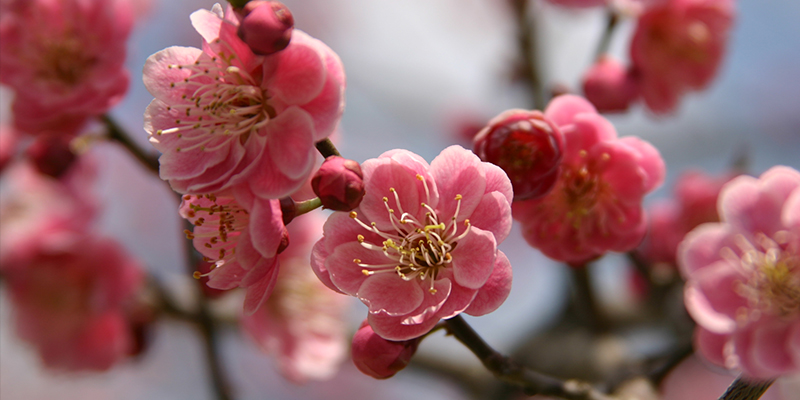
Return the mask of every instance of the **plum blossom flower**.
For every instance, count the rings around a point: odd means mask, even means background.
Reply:
[[[71,370],[106,370],[135,349],[135,341],[125,309],[143,282],[143,274],[139,263],[126,254],[117,242],[89,234],[73,236],[69,241],[56,241],[40,240],[34,254],[25,264],[4,273],[14,309],[16,329],[20,337],[35,346],[46,367]]]
[[[198,10],[191,15],[192,24],[203,38],[203,49],[187,47],[171,47],[149,56],[144,68],[144,84],[155,98],[145,111],[145,128],[154,147],[163,153],[160,159],[160,177],[169,181],[173,189],[181,193],[215,193],[240,184],[262,197],[277,198],[290,194],[302,185],[311,173],[316,154],[314,143],[328,137],[337,125],[343,111],[345,78],[341,62],[336,54],[321,42],[298,30],[293,31],[290,45],[281,51],[267,56],[257,56],[237,35],[238,19],[230,8],[223,16],[222,7],[216,4],[212,10]]]
[[[13,110],[15,125],[24,132],[33,133],[52,131],[75,134],[88,118],[103,114],[120,101],[128,88],[129,74],[124,68],[126,43],[134,18],[130,2],[126,0],[10,0],[0,3],[0,80],[15,91]]]
[[[615,59],[606,55],[597,60],[593,66],[585,72],[582,81],[584,96],[601,112],[619,112],[627,110],[631,104],[638,96],[637,82],[622,63]]]
[[[318,214],[309,214],[295,220],[287,226],[293,244],[277,257],[282,265],[273,293],[255,313],[243,316],[241,322],[244,329],[266,353],[274,354],[283,375],[293,382],[303,382],[310,379],[319,380],[330,378],[338,369],[346,355],[346,335],[345,312],[349,304],[349,298],[330,290],[319,281],[309,266],[309,257],[313,244],[319,237],[324,220]]]
[[[646,223],[641,201],[644,196],[662,184],[665,173],[665,165],[658,152],[651,144],[634,137],[618,138],[614,127],[587,101],[577,96],[564,95],[553,99],[545,111],[545,116],[553,120],[564,134],[565,146],[560,175],[553,189],[543,198],[515,202],[513,206],[514,218],[522,223],[523,235],[527,242],[551,258],[573,264],[582,264],[609,251],[627,251],[637,246],[645,234]]]
[[[246,313],[251,314],[266,301],[274,287],[278,273],[277,253],[288,245],[288,237],[282,218],[279,201],[262,199],[254,196],[246,191],[236,193],[236,198],[229,192],[215,194],[193,195],[184,195],[181,203],[180,214],[194,225],[193,231],[185,231],[187,238],[192,239],[195,248],[204,256],[203,260],[215,264],[210,272],[202,275],[209,278],[207,285],[214,289],[227,290],[239,287],[246,289],[244,308]],[[197,272],[196,277],[202,276]]]
[[[463,312],[473,315],[483,315],[496,309],[507,298],[511,282],[511,269],[507,258],[496,246],[507,237],[511,224],[510,205],[513,195],[511,183],[501,168],[481,161],[472,153],[459,146],[450,146],[429,164],[416,154],[403,150],[388,151],[377,158],[368,160],[362,164],[366,193],[358,208],[350,212],[333,212],[324,226],[323,237],[315,246],[312,255],[312,266],[320,279],[330,288],[358,298],[369,307],[368,322],[375,332],[386,340],[406,340],[426,334],[441,318],[450,318]]]
[[[678,259],[682,274],[686,277],[685,302],[688,311],[698,324],[695,341],[698,352],[711,361],[729,368],[739,369],[751,377],[764,379],[800,372],[800,171],[778,165],[758,177],[740,176],[725,185],[719,196],[718,206],[721,222],[703,224],[688,234],[679,247]]]
[[[657,113],[667,113],[675,108],[682,94],[691,90],[700,90],[708,86],[719,68],[725,49],[734,14],[734,2],[730,0],[669,0],[652,5],[640,17],[631,43],[630,52],[633,73],[637,80],[640,94],[649,109]]]

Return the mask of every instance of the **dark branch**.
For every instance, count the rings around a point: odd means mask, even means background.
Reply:
[[[718,400],[757,400],[762,396],[774,381],[775,380],[761,381],[749,381],[740,377],[731,384],[723,395]]]
[[[159,171],[159,166],[158,157],[147,153],[141,149],[132,141],[123,128],[118,125],[110,116],[106,115],[99,117],[105,125],[108,131],[108,138],[121,144],[145,167],[158,175]]]

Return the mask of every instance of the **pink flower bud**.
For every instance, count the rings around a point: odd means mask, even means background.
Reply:
[[[557,180],[564,144],[563,136],[559,128],[539,111],[530,111],[514,109],[504,112],[490,121],[488,126],[478,133],[474,141],[475,152],[482,160],[495,164],[505,171],[512,183],[515,201],[542,197],[548,193]]]
[[[242,10],[243,17],[238,32],[239,37],[249,46],[254,53],[261,55],[268,55],[282,50],[288,46],[292,35],[294,22],[292,14],[286,6],[278,1],[249,1]]]
[[[357,162],[337,156],[331,156],[326,159],[311,180],[312,190],[320,198],[324,208],[340,211],[349,211],[355,208],[360,204],[365,192],[361,167]]]
[[[352,347],[352,356],[354,364],[363,373],[377,379],[387,379],[406,367],[415,353],[420,342],[420,337],[403,341],[391,341],[384,339],[375,333],[370,325],[365,320],[353,338]]]
[[[27,149],[25,154],[32,162],[40,173],[57,178],[66,172],[77,158],[70,148],[69,141],[70,140],[60,135],[42,135],[37,137],[36,141]]]
[[[636,81],[619,61],[609,57],[602,57],[583,75],[583,90],[586,98],[596,107],[599,112],[618,112],[627,110],[631,104],[638,96]]]

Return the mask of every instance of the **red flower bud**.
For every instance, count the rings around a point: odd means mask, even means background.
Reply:
[[[319,197],[324,208],[339,211],[348,211],[358,207],[364,195],[365,190],[363,180],[363,175],[359,164],[355,161],[336,156],[331,156],[326,159],[311,180],[312,190]]]
[[[638,96],[636,81],[633,77],[619,61],[608,57],[603,57],[598,61],[583,75],[583,89],[585,97],[596,107],[599,112],[619,112],[627,110],[631,104]]]
[[[352,347],[352,359],[357,368],[363,373],[377,379],[387,379],[406,367],[415,353],[420,342],[420,338],[403,341],[391,341],[384,339],[375,333],[365,319],[353,338]]]
[[[538,198],[548,193],[555,183],[558,177],[564,145],[563,135],[556,125],[539,111],[530,111],[515,109],[504,112],[490,121],[488,125],[475,137],[474,144],[475,153],[484,161],[495,164],[505,171],[512,183],[515,201]]]
[[[292,34],[294,22],[292,14],[286,6],[279,2],[258,0],[248,2],[241,11],[242,18],[238,32],[239,37],[249,46],[254,53],[261,55],[268,55],[282,50],[288,46]]]
[[[65,173],[77,158],[70,148],[70,140],[60,135],[42,135],[37,137],[36,141],[27,149],[25,154],[32,162],[40,173],[56,178],[58,178]]]

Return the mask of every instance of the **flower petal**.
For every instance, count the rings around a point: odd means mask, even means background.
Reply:
[[[265,63],[265,76],[268,77],[264,85],[273,95],[279,98],[288,105],[300,105],[308,103],[320,94],[324,86],[326,75],[326,65],[322,54],[308,42],[315,40],[303,32],[295,29],[292,34],[292,39],[289,45],[283,50],[268,57]],[[298,37],[302,40],[294,40]]]
[[[404,315],[416,309],[422,303],[424,295],[423,291],[419,283],[415,280],[407,281],[403,279],[396,273],[392,269],[385,273],[379,273],[369,277],[365,280],[358,290],[357,297],[361,300],[368,306],[371,313],[384,312],[389,315]]]
[[[479,289],[477,294],[469,306],[465,311],[468,314],[475,316],[485,315],[497,309],[506,299],[510,293],[512,282],[512,270],[510,262],[504,253],[498,249],[494,268],[486,283]]]
[[[459,211],[458,218],[459,222],[469,218],[482,199],[486,188],[486,181],[485,172],[481,160],[473,153],[455,144],[443,150],[431,163],[430,171],[437,185],[440,199],[436,209],[440,218],[448,222],[458,208]],[[461,196],[460,205],[456,198],[457,194]]]
[[[453,258],[452,265],[453,273],[456,283],[467,288],[474,289],[478,289],[485,284],[491,274],[494,267],[496,252],[496,242],[493,234],[475,227],[471,227],[469,233],[463,239],[459,240],[456,248],[450,252]]]

